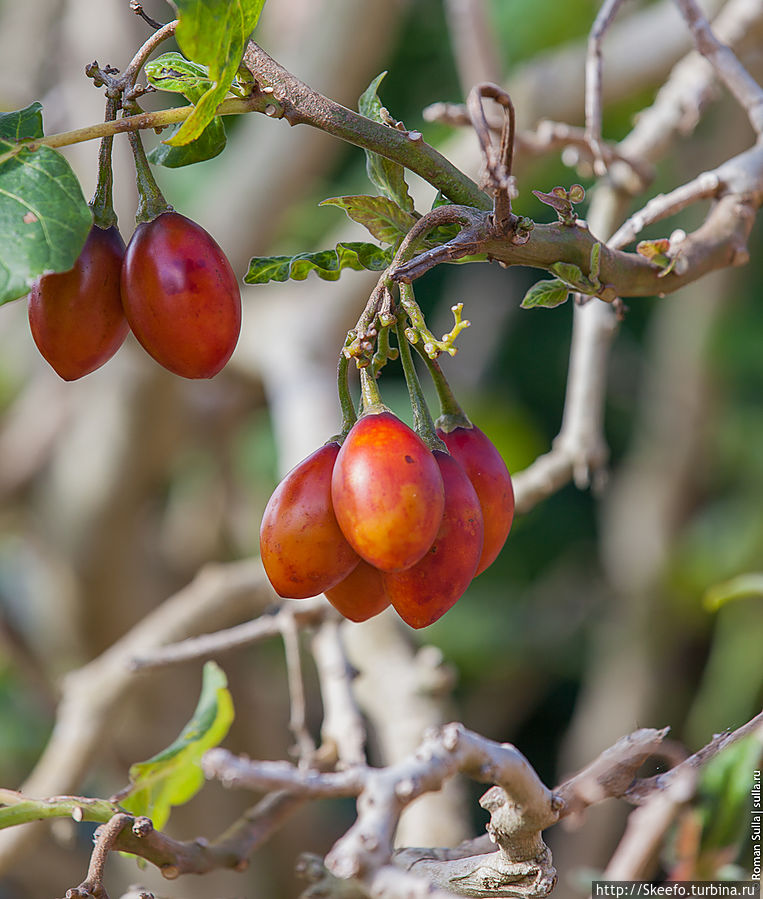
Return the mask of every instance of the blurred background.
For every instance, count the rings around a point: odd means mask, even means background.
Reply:
[[[702,600],[708,588],[737,575],[763,569],[763,376],[762,237],[759,225],[752,234],[749,266],[713,275],[667,299],[633,298],[614,344],[608,375],[606,433],[611,453],[608,481],[595,494],[568,486],[518,518],[502,555],[443,619],[422,633],[406,632],[388,617],[345,629],[350,655],[386,640],[447,673],[432,698],[439,712],[490,738],[515,743],[550,786],[634,728],[670,726],[673,737],[692,751],[758,712],[763,698],[763,598],[745,598],[711,611]],[[16,789],[33,768],[52,729],[61,675],[96,657],[207,564],[255,556],[261,510],[280,476],[339,429],[334,374],[340,344],[364,305],[375,278],[349,271],[335,284],[316,280],[243,289],[244,331],[232,363],[212,382],[185,382],[161,369],[130,339],[105,367],[74,384],[61,382],[35,350],[22,300],[0,310],[0,785]],[[473,82],[489,77],[509,85],[522,128],[544,117],[581,124],[584,41],[599,6],[594,0],[484,0],[269,0],[256,38],[272,55],[313,87],[351,107],[376,74],[389,70],[379,93],[386,107],[476,178],[479,161],[475,136],[422,119],[422,108],[438,100],[460,102]],[[219,158],[185,169],[156,171],[169,202],[213,233],[242,277],[251,256],[329,248],[339,239],[366,239],[338,210],[316,206],[325,197],[370,192],[363,153],[322,134],[256,115],[226,120],[230,146]],[[475,264],[439,267],[417,283],[417,296],[435,333],[449,329],[450,306],[461,301],[472,324],[443,366],[463,406],[517,472],[549,449],[561,423],[573,308],[521,311],[518,303],[538,272]],[[149,31],[124,0],[0,0],[0,110],[43,101],[46,134],[101,119],[104,99],[82,73],[89,61],[124,67]],[[324,854],[353,819],[352,803],[320,802],[305,809],[254,856],[247,874],[222,873],[170,883],[124,857],[109,861],[110,895],[138,880],[165,897],[297,896],[292,864],[301,850]],[[627,3],[606,45],[604,136],[620,140],[690,43],[670,3]],[[192,713],[200,685],[200,664],[190,664],[137,679],[78,791],[106,797],[126,783],[128,766],[168,745]],[[257,758],[287,758],[292,741],[283,649],[276,640],[224,657],[238,716],[226,745]],[[0,877],[0,899],[58,896],[84,878],[93,827],[62,820],[34,848],[7,861]],[[750,126],[721,91],[702,121],[660,164],[650,194],[667,190],[751,144]],[[576,896],[607,862],[622,830],[627,808],[606,802],[575,831],[556,828],[548,835],[560,876],[557,895]],[[219,834],[248,804],[248,798],[210,786],[173,816],[167,831],[182,839]],[[547,222],[550,213],[530,193],[582,180],[554,154],[520,164],[517,212]],[[451,830],[433,835],[422,818],[404,842],[428,846],[481,833],[486,819],[476,801],[482,790],[468,785],[451,801]],[[115,141],[115,199],[124,238],[131,234],[136,196],[127,140]],[[95,183],[97,145],[90,142],[65,151],[89,198]],[[749,842],[741,843],[739,817],[712,867],[749,864]],[[391,365],[380,382],[384,401],[410,421],[403,378]],[[487,28],[477,55],[460,45],[476,5]],[[305,661],[310,724],[320,727],[320,699],[309,660]],[[652,235],[696,227],[706,209],[693,208]],[[369,753],[376,764],[391,758],[377,725]],[[173,15],[169,4],[154,0],[143,7],[162,22]],[[435,192],[416,182],[417,208],[428,210]],[[760,77],[762,39],[745,60]],[[657,868],[668,873],[678,857],[669,845]],[[173,99],[157,94],[144,103],[153,109]]]

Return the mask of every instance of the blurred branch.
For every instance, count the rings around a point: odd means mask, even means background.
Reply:
[[[137,680],[128,665],[134,656],[165,643],[177,640],[199,630],[210,628],[262,608],[273,600],[274,595],[265,578],[260,562],[256,560],[205,567],[188,586],[167,600],[100,656],[64,678],[55,727],[43,754],[22,789],[31,796],[51,796],[75,791],[88,771],[118,711],[118,706]],[[8,830],[0,834],[0,871],[16,860],[34,836],[34,827]]]

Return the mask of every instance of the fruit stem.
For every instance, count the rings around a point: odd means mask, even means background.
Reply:
[[[348,380],[349,358],[342,350],[340,354],[337,369],[337,384],[340,406],[342,413],[342,422],[340,436],[340,440],[344,439],[357,420],[355,408],[349,389]],[[348,334],[345,347],[351,342],[352,338]]]
[[[438,450],[447,452],[445,445],[436,433],[434,424],[425,399],[415,368],[406,331],[405,321],[407,316],[401,311],[397,319],[396,328],[400,357],[407,385],[413,413],[413,421],[415,431],[431,451]],[[404,289],[412,293],[412,286],[408,284],[400,284],[401,295]]]
[[[128,134],[135,162],[136,172],[136,180],[139,200],[136,215],[136,223],[150,222],[165,212],[172,211],[172,207],[167,203],[151,171],[145,152],[140,134],[136,131]]]
[[[425,350],[417,343],[416,348],[426,364],[436,389],[440,406],[440,415],[436,422],[436,427],[447,434],[459,427],[471,429],[473,425],[457,400],[437,360],[431,358]]]
[[[366,366],[360,369],[361,401],[361,415],[374,414],[385,411],[389,411],[386,406],[382,403],[378,385],[372,371],[370,371],[370,366]]]
[[[113,206],[112,191],[113,182],[112,163],[112,155],[113,135],[107,135],[102,138],[99,150],[98,165],[98,177],[95,191],[89,205],[93,213],[94,224],[101,229],[106,230],[117,225],[117,217]],[[117,99],[107,97],[104,121],[112,121],[116,120],[117,104]]]

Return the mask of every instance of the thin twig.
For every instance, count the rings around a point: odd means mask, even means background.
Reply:
[[[296,748],[301,768],[307,766],[313,758],[316,747],[306,723],[306,706],[298,627],[291,607],[284,607],[277,618],[284,647],[290,702],[290,714],[289,727],[296,740]]]
[[[467,110],[481,147],[486,175],[486,186],[493,197],[495,224],[500,233],[506,233],[510,228],[513,218],[511,210],[511,199],[517,195],[516,187],[512,174],[515,128],[515,110],[509,94],[496,84],[488,82],[474,86],[467,98]],[[484,98],[491,98],[502,107],[504,115],[499,146],[497,150],[493,145],[483,103]]]
[[[128,91],[133,87],[141,69],[152,52],[165,40],[174,35],[178,24],[176,19],[160,27],[157,31],[147,39],[135,54],[120,78],[120,84],[123,90]]]
[[[137,15],[153,28],[157,30],[163,27],[162,23],[155,20],[146,14],[141,4],[135,0],[130,0],[130,9]]]
[[[745,111],[755,133],[760,136],[763,132],[763,89],[748,72],[735,53],[727,46],[718,40],[705,16],[695,0],[675,0],[690,29],[698,50],[712,65],[718,76]]]
[[[103,884],[103,875],[107,858],[125,827],[133,825],[136,819],[127,814],[119,813],[112,817],[110,821],[97,829],[95,836],[95,845],[91,855],[86,878],[79,886],[67,891],[65,899],[109,899]]]
[[[222,653],[247,646],[282,633],[279,615],[290,614],[302,627],[318,624],[325,616],[334,614],[325,600],[318,598],[309,601],[301,601],[286,614],[283,605],[276,608],[270,613],[230,628],[190,638],[179,643],[162,646],[132,658],[130,662],[131,670],[138,671],[164,667],[189,661],[215,658]]]
[[[362,718],[358,709],[352,687],[352,681],[355,673],[346,656],[339,622],[327,617],[318,628],[312,640],[312,649],[320,684],[323,709],[323,719],[321,727],[321,748],[319,753],[323,758],[328,753],[334,754],[336,762],[344,766],[362,765],[366,763],[365,747],[366,733]]]
[[[602,52],[601,47],[604,35],[611,24],[623,0],[605,0],[596,18],[589,34],[585,71],[586,75],[585,102],[586,137],[589,142],[594,159],[594,174],[601,176],[607,172],[601,147],[602,133]]]

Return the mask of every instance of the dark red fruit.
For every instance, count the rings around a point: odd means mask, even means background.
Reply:
[[[440,469],[445,488],[445,506],[440,527],[433,543],[425,555],[417,564],[403,572],[384,574],[385,588],[392,604],[402,619],[414,628],[422,628],[435,622],[462,596],[475,574],[482,550],[483,540],[483,521],[478,497],[466,473],[454,458],[440,451],[434,451],[433,456]]]
[[[481,557],[476,574],[480,574],[494,561],[505,543],[511,527],[514,513],[514,494],[510,475],[505,463],[494,445],[479,428],[457,427],[448,434],[439,429],[437,433],[446,444],[450,453],[460,464],[466,472],[478,496],[484,519],[484,543]]]
[[[129,329],[123,312],[120,295],[120,274],[126,247],[116,226],[104,230],[94,225],[73,268],[66,272],[44,275],[35,282],[29,295],[28,314],[31,332],[39,351],[60,377],[68,381],[75,380],[99,368],[119,349]]]
[[[186,217],[174,212],[166,212],[151,221],[138,225],[128,246],[122,271],[122,302],[130,327],[141,344],[154,359],[170,371],[187,378],[212,378],[227,363],[237,343],[241,324],[241,301],[237,280],[223,251],[206,231]]]
[[[299,599],[318,595],[344,580],[360,560],[341,532],[332,508],[331,497],[331,475],[339,449],[338,443],[328,443],[300,463],[285,476],[268,501],[262,521],[260,533],[261,556],[266,573],[276,592],[283,597]]]
[[[360,556],[375,567],[385,571],[399,571],[408,568],[422,558],[434,540],[440,526],[444,505],[442,476],[432,454],[420,438],[405,424],[388,411],[362,416],[348,434],[338,455],[332,478],[332,500],[339,525],[350,544]]]
[[[353,571],[342,581],[334,587],[325,591],[325,595],[332,605],[345,617],[355,622],[364,621],[378,614],[388,607],[390,602],[385,589],[382,573],[361,559]]]

